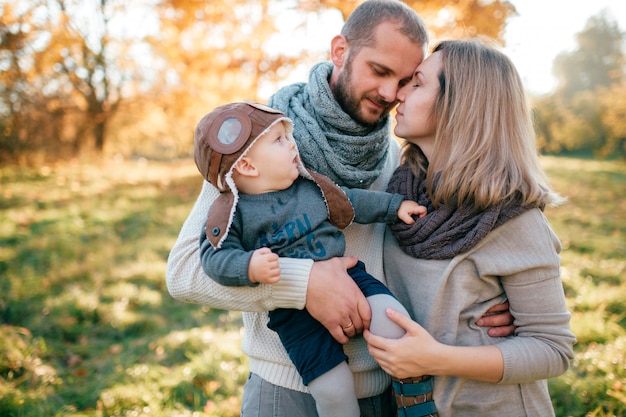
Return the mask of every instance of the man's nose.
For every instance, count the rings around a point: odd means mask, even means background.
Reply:
[[[395,80],[389,79],[390,80],[385,80],[382,84],[379,89],[379,94],[386,102],[391,103],[395,102],[397,98],[399,90],[399,84]]]

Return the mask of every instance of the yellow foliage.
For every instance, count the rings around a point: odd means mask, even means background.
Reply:
[[[215,106],[229,101],[259,98],[260,93],[280,84],[300,66],[301,71],[317,59],[306,43],[300,51],[287,51],[276,39],[278,19],[288,11],[295,17],[294,31],[303,29],[309,15],[337,9],[345,19],[362,0],[300,0],[288,3],[277,0],[241,0],[201,1],[167,0],[139,5],[128,2],[101,2],[96,9],[87,11],[79,0],[51,0],[48,8],[33,0],[10,0],[1,5],[0,26],[11,29],[0,33],[0,52],[9,68],[0,72],[0,83],[7,87],[0,93],[1,126],[0,146],[6,151],[2,158],[12,162],[26,154],[33,163],[37,160],[74,157],[94,149],[98,152],[127,154],[134,153],[186,153],[192,128],[201,116]],[[500,40],[506,21],[516,10],[506,1],[459,0],[454,2],[439,0],[405,1],[423,16],[434,39],[481,34]],[[120,31],[119,26],[136,25],[129,17],[138,8],[143,10],[147,24]]]

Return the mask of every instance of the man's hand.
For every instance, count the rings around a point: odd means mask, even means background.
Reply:
[[[485,315],[480,318],[476,323],[478,326],[485,327],[491,327],[488,331],[489,336],[494,337],[506,337],[514,334],[516,327],[514,324],[514,318],[510,312],[508,300],[507,302],[500,304],[494,306],[488,310]]]
[[[255,250],[252,255],[248,267],[248,276],[251,283],[274,284],[280,280],[280,272],[279,259],[278,255],[274,253],[267,247],[262,247],[262,248]]]
[[[358,287],[347,273],[347,269],[356,265],[357,261],[356,257],[340,257],[315,262],[311,270],[307,291],[306,302],[306,308],[313,317],[325,326],[336,340],[341,343],[347,343],[350,337],[362,332],[364,328],[368,328],[371,320],[371,311],[365,297]]]

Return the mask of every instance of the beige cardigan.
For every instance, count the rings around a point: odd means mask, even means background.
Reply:
[[[560,243],[540,211],[533,208],[492,231],[471,250],[450,260],[425,260],[412,258],[401,250],[392,234],[388,232],[385,241],[385,270],[389,287],[417,321],[437,340],[448,345],[472,346],[496,344],[504,356],[504,375],[499,385],[451,377],[434,377],[434,398],[440,417],[455,416],[505,416],[509,417],[554,415],[545,379],[558,376],[566,371],[573,356],[574,336],[569,327],[570,315],[567,309],[560,273]],[[516,336],[504,338],[493,338],[487,335],[487,329],[474,324],[489,308],[508,299],[516,327]]]

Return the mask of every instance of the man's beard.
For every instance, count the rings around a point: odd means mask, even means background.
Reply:
[[[395,103],[389,103],[383,100],[379,97],[366,97],[385,108],[376,120],[372,121],[364,116],[360,106],[362,98],[352,94],[351,84],[352,80],[351,74],[352,74],[351,62],[349,60],[345,69],[341,72],[333,89],[333,94],[337,102],[350,117],[358,123],[368,127],[375,127],[391,110]]]

